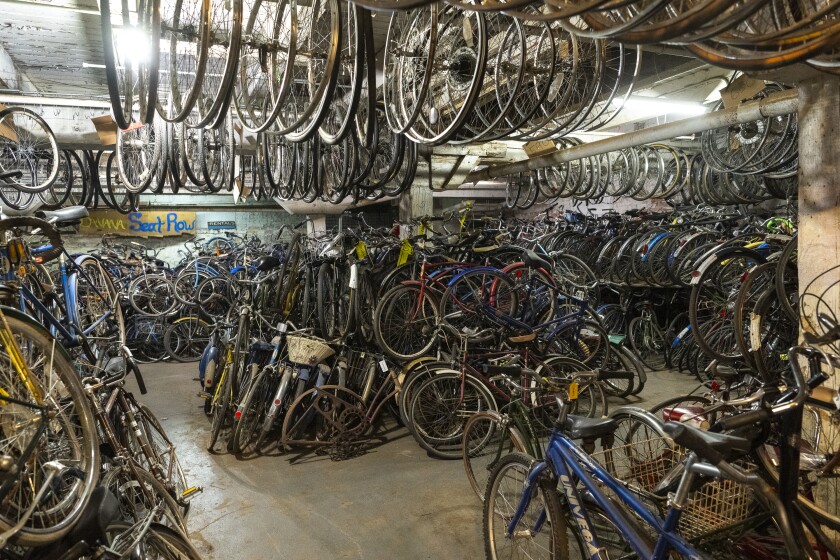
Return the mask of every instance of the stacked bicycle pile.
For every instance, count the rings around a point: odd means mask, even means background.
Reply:
[[[41,214],[42,219],[27,216],[0,220],[0,252],[7,263],[0,286],[0,370],[3,376],[0,413],[2,432],[3,505],[0,509],[0,548],[4,557],[66,559],[97,557],[116,558],[138,553],[143,557],[200,557],[189,542],[185,519],[191,497],[198,489],[187,485],[174,448],[157,418],[124,387],[128,374],[133,372],[142,394],[147,392],[140,372],[126,344],[120,293],[102,262],[92,255],[71,256],[65,249],[58,227],[77,221],[88,214],[82,206]]]
[[[679,347],[692,338],[703,367],[697,369],[702,384],[689,395],[674,397],[645,410],[620,407],[605,419],[592,422],[573,414],[574,400],[562,404],[550,436],[546,436],[521,404],[514,403],[499,413],[482,411],[468,420],[462,443],[467,476],[484,505],[484,527],[487,558],[500,558],[523,553],[546,558],[567,554],[569,530],[585,555],[588,546],[604,547],[611,556],[666,557],[670,548],[688,556],[699,550],[713,557],[728,557],[729,551],[745,558],[765,558],[777,554],[805,558],[836,557],[840,552],[837,536],[840,525],[836,497],[838,430],[837,390],[824,387],[840,361],[837,351],[840,329],[832,317],[800,302],[821,300],[807,286],[800,301],[796,270],[796,237],[790,238],[790,223],[779,219],[765,222],[771,233],[745,229],[722,235],[699,231],[696,221],[683,234],[670,231],[631,232],[640,267],[607,266],[621,277],[663,286],[646,274],[644,256],[651,256],[657,235],[697,253],[686,272],[672,275],[673,284],[687,283],[690,289],[688,318],[674,319],[690,325],[677,336],[672,355],[686,353]],[[809,345],[796,346],[800,321]],[[632,306],[626,303],[611,310],[620,319]],[[564,508],[587,524],[574,523]],[[648,302],[639,307],[649,313]]]

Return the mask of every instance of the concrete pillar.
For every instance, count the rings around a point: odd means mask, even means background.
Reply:
[[[308,217],[312,220],[307,222],[307,234],[318,233],[322,233],[326,231],[326,215],[309,215]]]
[[[803,81],[800,85],[800,100],[798,116],[799,149],[798,204],[798,271],[800,291],[800,316],[805,318],[803,328],[809,330],[808,321],[816,321],[815,313],[819,311],[833,315],[835,319],[840,319],[840,183],[840,78],[826,75]],[[828,383],[837,386],[840,380],[835,376]],[[813,295],[821,296],[824,300],[820,303]]]

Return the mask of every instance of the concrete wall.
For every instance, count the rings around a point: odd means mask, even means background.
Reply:
[[[275,240],[278,232],[283,224],[295,225],[302,221],[303,217],[289,215],[280,207],[276,209],[234,209],[216,210],[196,208],[183,208],[196,211],[196,238],[207,239],[214,236],[224,236],[223,231],[210,231],[207,226],[207,221],[236,221],[236,230],[229,230],[241,235],[255,235],[265,243],[270,243]],[[135,241],[151,248],[163,248],[159,256],[163,260],[173,265],[177,264],[182,258],[178,252],[192,236],[180,236],[159,238],[125,237],[118,240],[123,243]],[[65,242],[71,252],[85,252],[100,245],[101,238],[97,236],[81,235],[64,235]]]

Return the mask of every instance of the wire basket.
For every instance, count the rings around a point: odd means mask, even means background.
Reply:
[[[287,341],[288,357],[290,361],[299,364],[314,366],[324,361],[335,353],[333,349],[323,340],[316,337],[300,334],[288,334],[286,337]]]
[[[667,505],[665,497],[653,495],[653,491],[666,475],[679,465],[686,453],[685,449],[674,445],[664,438],[652,437],[619,444],[607,449],[601,449],[592,454],[593,458],[600,463],[616,478],[624,482],[633,491],[654,511],[662,515]],[[713,534],[728,530],[745,523],[754,511],[755,497],[752,489],[730,480],[710,480],[690,493],[680,521],[680,531],[683,537],[693,541],[704,540]],[[746,465],[746,470],[755,469],[753,465]]]

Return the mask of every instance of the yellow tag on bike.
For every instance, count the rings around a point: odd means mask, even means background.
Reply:
[[[397,266],[400,266],[406,263],[413,252],[413,246],[409,240],[406,239],[402,241],[399,257],[397,261]]]
[[[418,232],[417,235],[420,236],[424,236],[426,233],[426,228],[424,224],[422,223],[421,222],[418,228]]]
[[[466,221],[471,209],[472,201],[466,201],[465,208],[462,213],[460,220],[460,227],[462,231],[464,227],[466,222]]]
[[[363,260],[367,256],[367,252],[366,245],[363,241],[359,241],[356,246],[355,249],[356,256],[358,260]]]
[[[579,390],[579,386],[577,382],[574,381],[570,383],[568,390],[568,395],[569,399],[573,401],[578,399]]]

